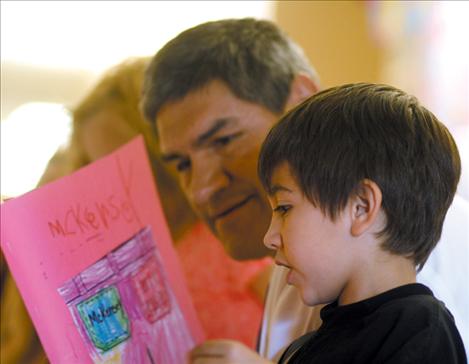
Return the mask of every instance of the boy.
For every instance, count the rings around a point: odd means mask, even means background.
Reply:
[[[320,311],[323,323],[319,329],[296,340],[283,354],[280,363],[467,363],[464,348],[451,314],[426,286],[416,283],[416,272],[422,268],[439,239],[445,215],[455,193],[460,174],[460,159],[454,140],[443,124],[414,98],[391,86],[367,84],[352,84],[325,90],[308,99],[286,115],[270,132],[262,147],[259,162],[259,175],[273,209],[272,221],[264,240],[266,247],[276,250],[275,263],[288,269],[287,282],[296,287],[306,305],[329,304]]]

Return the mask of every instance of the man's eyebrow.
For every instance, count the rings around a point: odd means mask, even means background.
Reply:
[[[235,118],[229,117],[225,117],[227,118],[222,118],[216,119],[214,123],[211,128],[203,133],[199,136],[197,138],[194,143],[193,143],[195,147],[199,147],[205,143],[205,142],[228,124],[235,121]],[[184,159],[184,156],[178,153],[167,153],[169,154],[162,153],[161,156],[163,162],[167,163],[171,162],[175,160]]]
[[[228,118],[222,118],[216,119],[214,123],[210,129],[198,136],[194,144],[195,147],[199,147],[202,145],[215,134],[229,123],[234,121],[234,118],[226,117]]]
[[[166,163],[169,163],[175,160],[181,159],[183,158],[180,154],[176,153],[172,153],[166,154],[162,153],[161,155],[161,159]]]
[[[275,184],[277,185],[274,185],[270,188],[269,189],[268,193],[271,197],[272,196],[281,191],[287,192],[289,193],[293,193],[293,191],[289,189],[288,188],[281,185]]]

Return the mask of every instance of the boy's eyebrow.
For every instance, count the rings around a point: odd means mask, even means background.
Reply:
[[[275,195],[276,193],[281,191],[291,193],[293,193],[293,191],[289,189],[288,188],[281,185],[275,184],[277,185],[274,185],[269,189],[268,194],[271,196]]]

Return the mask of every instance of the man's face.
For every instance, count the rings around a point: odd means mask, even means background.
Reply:
[[[190,93],[183,99],[165,104],[157,116],[157,125],[163,158],[177,172],[181,186],[196,212],[210,227],[232,257],[239,260],[261,258],[269,253],[262,243],[263,237],[269,225],[270,217],[270,206],[257,177],[257,161],[260,147],[266,135],[279,116],[262,106],[242,100],[236,97],[222,81],[214,80],[202,88]]]

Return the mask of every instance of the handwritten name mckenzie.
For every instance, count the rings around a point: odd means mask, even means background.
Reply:
[[[129,223],[135,220],[136,216],[134,208],[131,199],[126,199],[118,200],[114,195],[110,195],[105,199],[90,206],[83,206],[78,203],[74,206],[68,209],[62,219],[57,219],[48,222],[49,230],[53,238],[59,236],[63,237],[79,233],[84,234],[109,228],[110,223],[121,218],[125,221]]]
[[[62,218],[58,218],[48,222],[49,231],[53,238],[58,237],[65,237],[78,234],[95,234],[103,231],[109,229],[111,223],[120,220],[130,223],[134,221],[140,222],[139,218],[132,200],[131,192],[131,188],[133,176],[132,169],[132,164],[128,165],[126,176],[118,158],[116,158],[117,167],[119,179],[123,188],[123,193],[118,196],[114,194],[110,194],[99,201],[95,201],[85,205],[78,203],[66,210]]]

